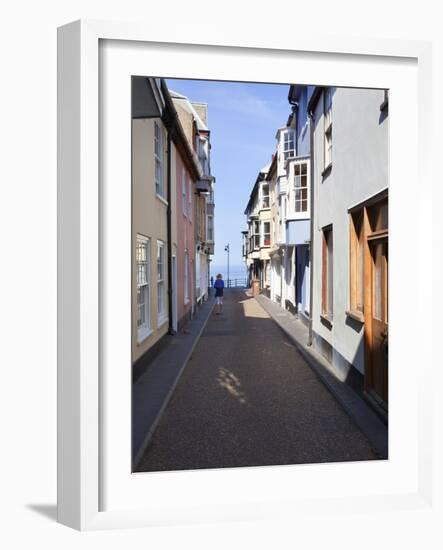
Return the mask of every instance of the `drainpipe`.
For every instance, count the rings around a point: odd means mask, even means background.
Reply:
[[[171,169],[171,133],[172,129],[170,128],[167,135],[167,200],[168,204],[167,209],[167,250],[168,260],[167,264],[168,290],[168,315],[169,319],[168,334],[172,335],[175,334],[173,323],[173,306],[172,299],[173,295],[172,282],[172,192]]]
[[[314,200],[314,170],[313,168],[314,164],[313,160],[314,156],[314,115],[313,111],[308,111],[310,131],[310,245],[309,250],[310,272],[310,298],[309,296],[310,307],[308,341],[307,345],[312,347],[313,339],[313,297],[314,291],[313,287],[314,281],[313,256],[314,234],[314,209],[315,205]]]

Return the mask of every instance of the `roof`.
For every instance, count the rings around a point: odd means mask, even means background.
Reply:
[[[317,103],[322,91],[324,87],[320,86],[315,86],[314,90],[309,100],[307,108],[308,112],[312,113]]]
[[[172,99],[179,100],[182,107],[187,111],[192,114],[196,122],[199,131],[204,131],[208,132],[210,130],[207,126],[203,121],[197,112],[193,105],[187,97],[179,93],[169,89],[169,93]],[[202,105],[206,105],[204,103],[198,102]]]
[[[255,195],[256,195],[258,187],[259,182],[263,180],[266,176],[271,166],[272,162],[266,165],[262,168],[260,170],[258,174],[254,185],[249,198],[244,214],[247,214],[249,208],[253,201]]]
[[[161,78],[160,84],[166,106],[166,118],[165,122],[167,125],[172,139],[176,145],[191,175],[195,181],[200,179],[202,175],[201,167],[197,157],[194,151],[189,143],[170,94],[165,81]]]

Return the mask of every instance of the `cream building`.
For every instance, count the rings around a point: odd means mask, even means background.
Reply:
[[[244,254],[248,273],[249,285],[254,280],[258,280],[260,285],[261,290],[269,291],[270,287],[270,250],[272,246],[272,220],[269,183],[267,177],[270,166],[269,164],[260,170],[250,196],[245,212],[248,228],[245,240]]]
[[[133,242],[132,297],[132,357],[134,363],[143,356],[168,332],[169,324],[168,289],[168,223],[167,214],[168,202],[166,154],[167,138],[167,130],[160,116],[165,106],[159,83],[152,79],[142,79],[134,85],[134,93],[138,94],[140,109],[133,113],[132,128],[132,238]]]

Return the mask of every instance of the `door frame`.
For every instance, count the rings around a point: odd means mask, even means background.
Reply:
[[[370,226],[368,212],[366,206],[363,211],[364,219],[364,240],[365,244],[364,261],[364,336],[365,365],[364,390],[366,395],[380,407],[383,411],[387,412],[388,402],[383,401],[381,397],[376,394],[374,390],[374,357],[373,353],[374,343],[374,338],[372,322],[373,312],[373,265],[372,246],[374,242],[386,240],[389,245],[389,239],[388,230],[373,232]],[[389,287],[389,266],[388,268],[388,289]],[[388,381],[387,393],[389,394],[389,379]]]

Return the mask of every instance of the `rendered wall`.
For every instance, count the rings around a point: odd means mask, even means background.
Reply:
[[[137,342],[137,289],[135,255],[133,253],[132,288],[132,356],[133,362],[137,359],[158,341],[168,330],[168,321],[159,326],[157,310],[157,239],[165,242],[165,276],[166,298],[166,313],[168,292],[167,271],[167,205],[156,196],[154,181],[154,120],[160,119],[137,119],[132,121],[133,146],[132,219],[132,248],[134,252],[137,234],[149,237],[151,245],[150,288],[150,310],[152,334],[141,342]],[[163,162],[164,185],[166,190],[166,153]],[[163,135],[163,142],[166,146],[166,131]]]
[[[326,177],[322,178],[324,149],[323,122],[323,98],[319,99],[315,112],[314,149],[314,181],[315,191],[313,256],[314,260],[313,330],[316,335],[314,342],[321,342],[320,337],[330,344],[332,361],[336,368],[345,377],[349,362],[360,372],[364,373],[364,358],[363,325],[349,318],[344,312],[349,309],[349,228],[348,209],[388,187],[388,121],[379,110],[383,99],[383,90],[336,89],[332,101],[332,169]],[[333,291],[334,311],[332,327],[328,328],[321,322],[322,272],[322,227],[333,224],[333,270],[334,286]]]

